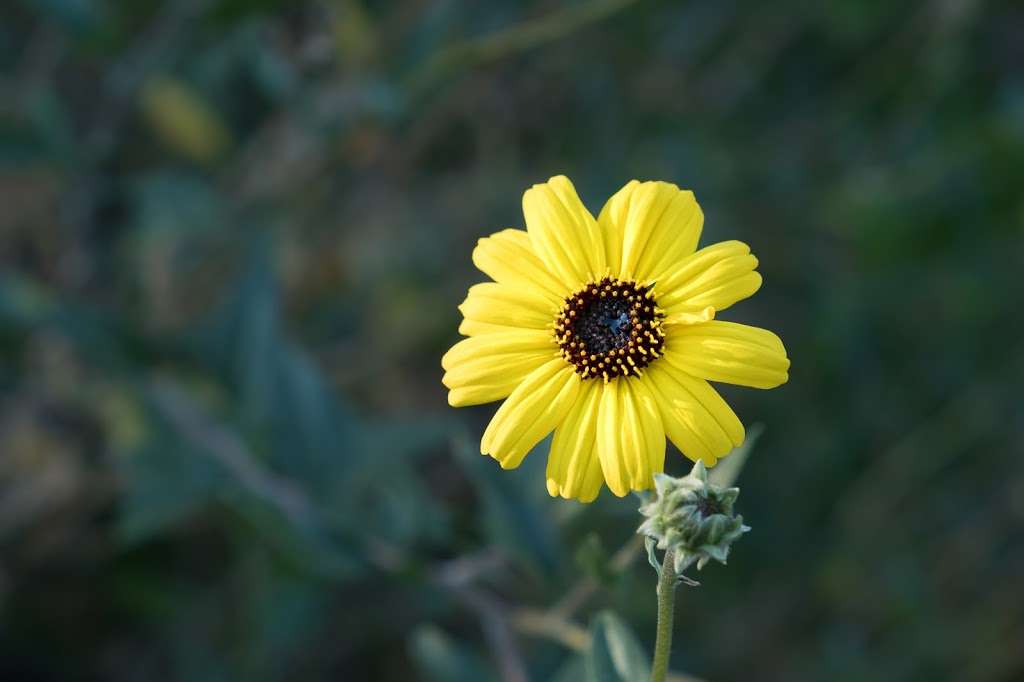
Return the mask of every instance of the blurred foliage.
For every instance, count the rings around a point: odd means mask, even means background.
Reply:
[[[591,641],[585,664],[586,679],[591,682],[626,682],[649,679],[651,673],[647,654],[625,624],[614,613],[606,611],[597,615],[592,622],[590,635]]]
[[[743,472],[741,510],[753,527],[730,561],[680,593],[674,668],[713,680],[933,680],[1009,681],[1024,678],[1024,458],[1022,266],[1024,254],[1024,9],[1010,1],[704,3],[661,0],[394,0],[163,0],[13,0],[0,7],[0,678],[22,680],[577,680],[646,663],[654,626],[653,575],[632,543],[637,502],[605,494],[590,507],[546,497],[541,453],[510,473],[476,454],[475,441],[494,408],[447,409],[438,358],[455,337],[458,301],[477,278],[468,255],[479,236],[520,223],[520,192],[555,173],[570,174],[592,209],[631,177],[671,180],[694,189],[707,213],[704,242],[743,238],[760,257],[765,287],[725,316],[777,329],[794,359],[790,383],[776,392],[726,391],[742,418],[768,425]]]

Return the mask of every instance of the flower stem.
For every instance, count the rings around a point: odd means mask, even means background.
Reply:
[[[675,569],[674,550],[669,548],[665,553],[657,586],[658,609],[656,642],[652,666],[651,682],[664,682],[668,671],[673,630],[675,595],[677,580]]]

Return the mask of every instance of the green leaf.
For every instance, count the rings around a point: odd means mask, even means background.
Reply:
[[[646,682],[650,674],[650,669],[647,656],[636,637],[622,620],[611,611],[603,611],[594,618],[590,626],[591,646],[585,660],[586,682]]]
[[[355,427],[353,417],[336,396],[309,355],[289,339],[281,319],[279,286],[273,269],[273,242],[268,234],[260,234],[251,248],[248,270],[231,294],[196,336],[196,348],[201,358],[224,379],[234,394],[242,430],[259,452],[267,452],[274,468],[301,481],[315,492],[327,490],[345,475],[344,468],[354,466],[354,458],[361,454],[353,445]]]
[[[595,532],[589,532],[574,550],[574,558],[576,565],[587,575],[604,585],[610,585],[614,580],[616,576],[615,572],[611,565],[611,557],[603,544],[599,535]]]
[[[554,674],[549,680],[549,682],[578,682],[586,679],[586,663],[583,655],[574,655],[569,658]]]
[[[756,442],[765,430],[763,424],[754,424],[747,431],[746,437],[742,444],[733,450],[718,463],[708,474],[708,478],[711,483],[724,487],[732,487],[742,471]]]
[[[240,488],[226,491],[220,500],[263,542],[289,561],[298,570],[324,578],[341,581],[349,579],[364,570],[364,561],[344,538],[334,536],[318,517],[303,519],[288,518],[280,508],[261,499]]]
[[[173,432],[154,421],[152,429],[153,437],[136,451],[118,462],[125,489],[118,514],[117,533],[119,539],[129,545],[145,541],[186,520],[211,504],[229,482],[226,472],[212,459],[196,454],[178,440]]]
[[[224,211],[223,200],[199,175],[168,171],[156,171],[139,176],[132,184],[138,231],[143,239],[149,239],[209,234],[222,227],[227,218]]]
[[[422,673],[422,679],[432,682],[490,682],[495,679],[493,674],[489,673],[485,664],[472,650],[462,645],[435,626],[425,625],[417,629],[413,634],[410,649],[411,656]]]
[[[644,541],[646,551],[649,564],[654,568],[654,569],[660,579],[662,568],[655,552],[657,541],[653,538],[649,536],[645,536]]]
[[[490,539],[547,572],[555,571],[561,558],[559,531],[549,507],[550,502],[543,484],[544,457],[527,457],[518,470],[503,470],[492,458],[481,456],[466,436],[457,440],[455,450],[468,475],[473,479],[484,508],[484,523]]]

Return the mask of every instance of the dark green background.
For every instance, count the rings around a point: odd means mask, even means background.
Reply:
[[[569,174],[592,211],[628,179],[666,179],[694,190],[707,216],[703,243],[742,238],[760,258],[764,288],[722,317],[770,327],[784,339],[792,360],[790,382],[774,392],[724,389],[742,419],[767,426],[741,477],[739,508],[753,528],[725,567],[715,566],[681,594],[673,667],[709,680],[1019,680],[1024,678],[1024,283],[1024,8],[1014,2],[762,2],[577,1],[6,0],[0,17],[0,680],[502,680],[486,628],[520,607],[548,608],[588,574],[603,586],[572,619],[582,627],[603,607],[619,612],[649,651],[653,643],[654,575],[643,559],[619,576],[606,563],[638,525],[637,500],[606,493],[590,507],[546,497],[541,452],[515,472],[502,472],[474,446],[494,407],[450,410],[440,380],[439,356],[457,339],[458,305],[476,274],[469,257],[476,238],[521,222],[521,192],[553,174]],[[580,679],[577,656],[550,640],[516,633],[517,654],[533,680]],[[687,468],[678,453],[669,452],[672,472]]]

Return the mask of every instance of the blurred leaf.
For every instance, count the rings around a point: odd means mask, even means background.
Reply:
[[[153,130],[170,149],[201,164],[209,164],[219,159],[230,145],[231,134],[225,124],[204,98],[187,83],[170,77],[156,77],[145,84],[140,95],[142,113]]]
[[[319,506],[329,524],[351,535],[370,536],[403,546],[441,541],[448,533],[448,515],[421,480],[414,461],[421,453],[435,451],[448,439],[449,420],[421,417],[360,420],[342,404],[310,357],[287,337],[280,315],[280,294],[271,261],[273,239],[262,233],[252,245],[248,269],[229,297],[195,336],[201,358],[209,361],[237,395],[239,427],[255,452],[267,455],[268,465],[299,483]]]
[[[0,276],[0,329],[25,328],[37,323],[54,312],[57,305],[44,289],[29,279],[17,276],[13,274]]]
[[[612,582],[615,576],[615,572],[610,563],[611,558],[600,537],[596,532],[589,532],[577,546],[574,553],[574,559],[577,565],[588,575],[602,584],[608,584]]]
[[[455,449],[468,473],[476,484],[477,492],[485,512],[484,522],[490,539],[506,549],[537,565],[546,572],[554,571],[560,558],[558,529],[551,514],[540,504],[538,498],[522,489],[524,484],[534,485],[536,490],[544,490],[542,479],[527,478],[524,474],[538,464],[543,465],[543,458],[527,456],[519,470],[512,472],[502,470],[496,461],[480,454],[464,435],[456,441]],[[547,442],[542,440],[541,448]],[[551,502],[545,498],[543,502]]]
[[[747,462],[754,446],[764,430],[763,424],[754,424],[747,430],[745,439],[742,444],[720,459],[716,466],[711,469],[708,475],[710,483],[725,487],[731,487],[735,484]]]
[[[360,0],[339,0],[338,5],[338,16],[334,26],[335,40],[338,52],[345,62],[359,64],[372,58],[376,52],[378,40],[373,23],[373,19],[367,12]]]
[[[225,491],[221,498],[251,529],[253,533],[288,560],[298,571],[326,579],[341,581],[354,577],[366,568],[366,563],[359,555],[358,549],[329,533],[319,518],[297,519],[283,514],[281,508],[244,490],[233,487]]]
[[[211,504],[229,483],[229,479],[222,467],[211,458],[196,455],[169,430],[156,421],[149,432],[154,436],[135,452],[119,460],[121,476],[125,484],[125,493],[121,499],[118,517],[117,534],[121,541],[131,545],[143,542],[196,514],[199,510]]]
[[[91,364],[109,371],[132,366],[131,347],[140,338],[109,311],[89,303],[72,300],[54,300],[48,288],[28,278],[0,275],[0,339],[7,333],[14,333],[23,338],[28,338],[25,334],[48,330],[55,331],[72,343],[76,353]]]
[[[210,362],[238,394],[243,421],[254,426],[264,422],[274,414],[274,366],[281,350],[282,341],[279,329],[279,292],[271,261],[272,243],[270,236],[263,232],[256,232],[249,247],[247,269],[224,301],[198,331],[197,339],[202,358]]]
[[[239,591],[245,595],[238,604],[235,619],[245,624],[240,649],[244,662],[236,676],[255,682],[259,680],[277,680],[289,677],[294,665],[289,655],[304,643],[321,636],[332,612],[332,605],[322,598],[323,581],[309,579],[307,574],[280,570],[280,565],[266,549],[257,545],[248,545],[242,549],[232,572]]]
[[[603,611],[595,616],[590,626],[591,644],[585,660],[586,678],[588,682],[646,682],[651,674],[647,655],[636,638],[625,623],[611,611]]]
[[[103,19],[102,4],[96,0],[27,0],[29,5],[35,6],[39,11],[43,12],[50,18],[66,28],[76,32],[86,32],[98,27]]]
[[[270,259],[272,239],[259,233],[252,247],[248,270],[235,290],[198,332],[197,343],[202,358],[209,360],[238,394],[239,417],[246,430],[265,443],[276,468],[302,479],[315,490],[331,488],[363,455],[357,447],[353,420],[330,390],[309,357],[286,337],[281,325],[278,287]]]
[[[27,114],[40,141],[45,148],[50,158],[59,163],[70,163],[75,160],[77,153],[77,141],[73,129],[73,120],[56,88],[44,87],[34,91],[26,104]]]
[[[221,228],[226,220],[223,209],[221,195],[198,174],[179,172],[160,171],[140,175],[133,182],[139,231],[150,233],[208,233]]]
[[[447,541],[450,530],[450,514],[423,484],[413,463],[408,457],[394,456],[382,449],[374,451],[380,456],[373,466],[363,466],[337,490],[345,491],[327,502],[333,510],[338,521],[353,532],[409,547]]]
[[[410,646],[410,654],[423,675],[422,679],[434,682],[486,682],[496,679],[484,662],[469,648],[450,637],[437,627],[430,625],[425,625],[418,628],[412,635]]]
[[[297,64],[292,61],[283,46],[273,41],[266,41],[266,25],[258,20],[240,24],[235,30],[227,33],[219,40],[217,48],[198,55],[188,72],[190,78],[204,93],[210,93],[225,120],[235,124],[235,133],[240,137],[273,113],[272,105],[276,103],[286,105],[294,99],[297,89],[301,85],[300,74],[296,72]],[[247,89],[245,98],[237,98],[235,90],[241,81]]]
[[[586,674],[586,661],[584,656],[578,655],[572,655],[568,659],[556,672],[550,679],[549,682],[580,682],[587,679]]]
[[[328,470],[335,472],[331,478],[340,477],[342,469],[350,465],[355,453],[350,416],[342,409],[308,356],[290,343],[282,343],[274,350],[275,356],[267,363],[274,372],[272,394],[269,398],[271,413],[263,415],[273,426],[272,452],[277,454],[274,462],[313,483]]]
[[[128,456],[144,444],[147,437],[148,424],[144,407],[133,391],[121,385],[114,384],[98,391],[94,398],[98,417],[104,425],[111,451],[117,456]]]
[[[347,546],[330,536],[318,511],[292,482],[264,469],[244,448],[240,437],[223,424],[214,422],[189,400],[189,394],[159,383],[151,391],[151,417],[150,440],[136,452],[123,458],[122,472],[127,490],[119,515],[119,533],[126,543],[141,542],[194,514],[214,502],[232,510],[254,530],[256,535],[306,571],[336,579],[350,576],[363,566],[363,562],[354,560]]]

